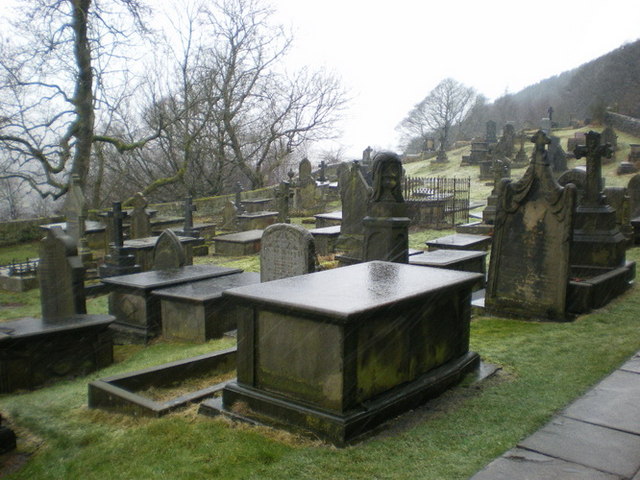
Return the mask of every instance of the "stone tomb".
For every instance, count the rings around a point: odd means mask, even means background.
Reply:
[[[317,255],[326,256],[335,252],[337,240],[340,234],[341,229],[340,225],[334,225],[321,228],[310,229],[309,231],[313,236],[315,242]]]
[[[314,239],[311,233],[302,226],[286,224],[275,224],[266,229],[262,236],[260,258],[260,278],[262,282],[266,282],[292,276],[301,275],[315,271],[317,262]]]
[[[413,265],[424,266],[461,271],[473,272],[482,274],[482,278],[478,280],[477,284],[474,286],[474,290],[485,288],[486,262],[487,251],[459,250],[440,249],[409,256],[409,264]]]
[[[441,249],[464,250],[488,250],[491,245],[492,237],[487,235],[463,234],[456,233],[425,242],[429,250]]]
[[[139,265],[142,271],[148,271],[154,268],[154,252],[157,244],[162,235],[128,240],[124,241],[122,249],[124,253],[134,256],[136,265]],[[193,263],[193,246],[204,245],[204,239],[199,238],[176,236],[177,239],[184,248],[184,256],[185,254],[184,264],[189,265]],[[166,229],[163,233],[172,231]]]
[[[40,250],[39,276],[41,295],[42,318],[24,318],[0,323],[0,393],[6,393],[21,389],[30,389],[57,379],[73,375],[81,375],[109,365],[113,360],[112,337],[108,326],[115,320],[111,315],[87,315],[83,288],[84,268],[74,240],[59,228],[51,228],[42,242]]]
[[[512,183],[506,179],[502,181],[496,218],[485,303],[486,308],[492,312],[532,318],[566,320],[566,298],[569,270],[569,259],[572,235],[572,226],[576,196],[575,186],[571,184],[563,188],[554,179],[545,147],[551,141],[541,130],[531,140],[536,144],[533,162],[519,181]]]
[[[113,327],[117,334],[116,341],[123,343],[145,343],[162,332],[162,328],[160,298],[152,294],[154,290],[175,286],[200,280],[228,275],[241,272],[241,270],[210,265],[190,265],[179,268],[151,271],[133,274],[105,278],[101,281],[110,287],[111,292],[109,298],[109,311],[117,318]]]
[[[224,389],[222,399],[209,400],[201,404],[200,412],[209,415],[226,414],[308,431],[341,447],[381,423],[421,404],[452,386],[480,364],[478,355],[469,351],[469,332],[471,288],[481,275],[388,262],[374,261],[325,271],[228,290],[222,294],[234,300],[244,313],[238,317],[238,378]]]
[[[270,211],[261,211],[257,212],[246,212],[237,215],[237,220],[239,231],[247,231],[259,229],[264,229],[277,222],[278,216],[278,212]]]
[[[243,272],[208,279],[153,291],[151,295],[160,297],[162,325],[162,334],[164,338],[181,341],[202,343],[213,338],[219,338],[226,332],[236,329],[237,321],[234,311],[229,305],[228,299],[222,297],[222,292],[227,289],[254,284],[260,282],[260,274],[252,272]]]
[[[261,247],[261,239],[264,230],[257,229],[242,232],[218,236],[213,239],[215,247],[215,252],[217,255],[230,256],[235,256],[252,255],[259,252]]]
[[[321,228],[333,226],[340,226],[342,222],[342,211],[336,211],[332,212],[319,214],[314,215],[316,228]]]

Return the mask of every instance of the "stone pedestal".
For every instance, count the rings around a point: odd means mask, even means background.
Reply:
[[[570,262],[572,266],[608,267],[613,268],[624,265],[625,257],[625,238],[616,224],[615,212],[609,205],[600,205],[598,206],[580,206],[576,208]]]
[[[476,274],[376,261],[229,290],[225,292],[244,312],[238,319],[238,379],[224,388],[222,401],[203,402],[200,412],[213,415],[220,412],[307,431],[338,445],[344,445],[387,420],[422,403],[453,385],[478,365],[479,357],[468,350],[471,288],[481,275]]]

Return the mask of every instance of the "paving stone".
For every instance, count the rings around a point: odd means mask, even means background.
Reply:
[[[522,449],[515,448],[492,462],[486,467],[471,478],[471,480],[591,480],[621,480],[619,476],[606,473],[587,467],[555,458]]]
[[[518,446],[544,454],[628,478],[632,477],[640,467],[640,436],[586,423],[561,416],[554,419],[540,430],[521,442]]]
[[[640,401],[640,373],[635,373],[618,370],[605,379],[586,394],[567,408],[563,415],[579,420],[640,435]]]
[[[620,367],[621,370],[630,371],[638,373],[640,373],[640,352],[635,354],[632,358]]]

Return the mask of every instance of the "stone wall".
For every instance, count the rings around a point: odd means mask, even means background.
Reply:
[[[40,225],[64,221],[64,216],[55,216],[57,217],[40,218],[24,220],[16,220],[0,222],[0,246],[10,245],[40,240],[44,235],[44,231],[39,228]]]
[[[611,126],[615,129],[634,136],[640,137],[640,119],[627,116],[611,112],[607,112],[605,115],[605,123]]]

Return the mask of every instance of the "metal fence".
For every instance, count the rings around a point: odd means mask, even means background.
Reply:
[[[5,265],[0,265],[0,270],[6,270],[9,276],[20,276],[35,275],[37,271],[38,263],[38,259],[34,259],[30,260],[28,258],[24,261],[18,261],[14,260],[10,263]]]
[[[404,177],[403,196],[413,214],[414,224],[442,228],[467,222],[469,215],[471,178],[419,177],[411,177]]]

